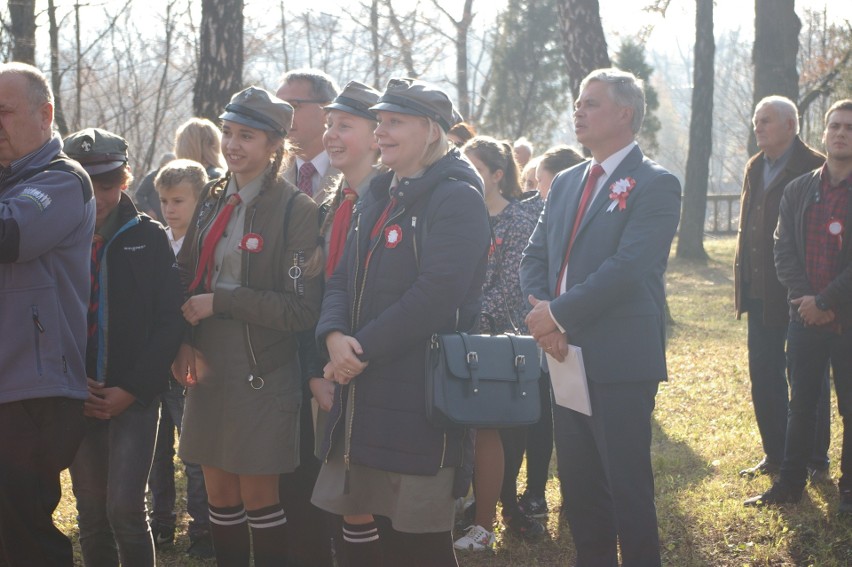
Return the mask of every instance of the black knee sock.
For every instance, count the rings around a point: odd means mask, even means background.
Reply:
[[[371,522],[364,524],[350,524],[344,520],[342,527],[343,544],[349,567],[382,567],[382,557],[377,526],[375,522]]]
[[[251,531],[254,553],[254,567],[283,567],[286,563],[287,541],[287,517],[280,503],[260,509],[247,511],[248,520]]]
[[[374,516],[379,534],[379,540],[385,565],[413,567],[458,567],[453,547],[452,532],[414,533],[400,532],[394,529],[389,518],[381,516]]]
[[[248,524],[245,510],[242,505],[219,508],[209,504],[210,531],[213,542],[218,565],[232,567],[248,567],[250,556],[250,546]]]

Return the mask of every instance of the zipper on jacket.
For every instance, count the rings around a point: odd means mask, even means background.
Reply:
[[[368,251],[367,256],[367,265],[365,266],[361,281],[361,284],[358,289],[357,298],[355,309],[355,316],[352,321],[353,332],[360,318],[360,313],[364,290],[369,269],[369,260],[381,241],[381,237],[377,237],[375,241]],[[393,215],[388,218],[380,229],[380,233],[393,221],[400,217],[405,211],[405,207],[403,206]]]
[[[252,364],[251,371],[249,375],[248,380],[250,387],[257,390],[262,389],[265,383],[261,375],[255,375],[258,371],[258,365],[250,334],[250,327],[247,321],[244,326],[247,345]],[[250,260],[251,254],[243,254],[244,263],[243,264],[243,285],[249,287],[248,277],[250,265]],[[253,207],[251,217],[249,223],[249,232],[253,232],[253,224],[256,213],[256,207]],[[260,384],[255,386],[256,379]]]
[[[355,407],[355,384],[351,382],[349,384],[350,388],[348,398],[349,396],[350,417],[349,417],[344,446],[344,461],[345,465],[344,488],[344,494],[349,494],[350,482],[350,469],[351,459],[350,461],[351,448],[352,426],[354,421]]]
[[[417,244],[417,229],[416,231],[417,217],[412,215],[411,221],[411,225],[412,229],[413,237],[412,236],[415,260],[418,270],[420,266],[418,249]]]
[[[447,434],[445,430],[443,433],[443,442],[441,458],[440,462],[440,466],[442,469],[445,465],[446,454],[447,446]]]
[[[39,319],[39,314],[37,305],[32,305],[31,308],[34,331],[34,335],[35,349],[37,369],[39,376],[43,376],[43,371],[40,348],[40,335],[44,333],[45,329]]]

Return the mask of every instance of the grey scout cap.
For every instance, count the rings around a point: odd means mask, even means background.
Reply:
[[[128,161],[128,144],[122,137],[102,129],[96,128],[88,128],[69,135],[64,141],[64,152],[71,158],[79,162],[90,176],[108,172],[124,166]]]
[[[345,85],[341,93],[329,104],[324,107],[324,110],[337,110],[365,118],[372,121],[377,121],[377,116],[370,108],[379,101],[381,93],[373,88],[356,81],[351,81]]]
[[[370,108],[374,111],[386,111],[427,117],[438,123],[446,133],[458,120],[459,115],[455,110],[450,99],[443,91],[428,83],[416,79],[404,78],[402,79],[390,79],[383,94],[376,105]]]
[[[219,117],[220,119],[238,123],[254,128],[273,132],[284,138],[292,123],[293,109],[291,105],[262,88],[251,86],[233,96],[223,112]]]

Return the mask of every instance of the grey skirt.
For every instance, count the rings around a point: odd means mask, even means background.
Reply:
[[[323,464],[316,482],[311,502],[319,508],[338,515],[351,515],[368,514],[385,516],[390,519],[395,530],[407,533],[429,533],[451,531],[454,523],[455,501],[452,496],[455,467],[443,468],[435,476],[399,474],[356,464],[350,464],[348,493],[344,493],[346,467],[344,463],[342,443],[336,443],[327,461]]]
[[[262,376],[263,386],[256,390],[259,381],[249,382],[251,371],[245,347],[244,323],[231,319],[207,318],[195,330],[197,384],[187,389],[178,455],[185,461],[218,468],[231,473],[249,475],[281,474],[293,471],[299,465],[299,413],[302,396],[298,362],[295,356],[293,361]]]

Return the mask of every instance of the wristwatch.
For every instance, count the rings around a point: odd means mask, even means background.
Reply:
[[[830,310],[830,306],[826,302],[824,298],[820,295],[815,295],[815,304],[820,311],[826,311]]]

